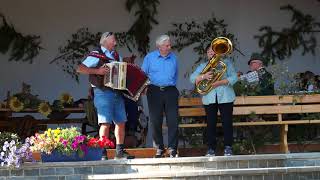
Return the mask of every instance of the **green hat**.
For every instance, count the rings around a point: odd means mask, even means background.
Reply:
[[[256,53],[252,53],[252,54],[248,62],[248,65],[250,65],[250,62],[254,60],[259,60],[263,62],[264,62],[264,60],[263,56],[260,55],[262,54]]]

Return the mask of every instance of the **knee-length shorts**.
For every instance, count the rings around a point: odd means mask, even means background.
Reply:
[[[98,123],[100,124],[105,123],[112,124],[112,120],[115,124],[123,123],[127,121],[125,109],[124,98],[120,92],[107,88],[106,89],[94,88],[94,104],[97,110],[98,118]]]

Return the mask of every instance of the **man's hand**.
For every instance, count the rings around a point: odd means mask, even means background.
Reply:
[[[134,64],[134,62],[136,58],[136,57],[137,56],[133,55],[130,57],[124,57],[123,60],[125,62]]]
[[[108,73],[109,72],[109,68],[107,67],[103,67],[101,66],[100,68],[96,70],[96,74],[100,75],[104,75]]]

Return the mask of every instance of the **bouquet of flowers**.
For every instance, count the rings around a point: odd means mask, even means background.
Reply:
[[[74,127],[62,129],[58,128],[53,130],[49,128],[48,130],[41,134],[36,134],[30,138],[31,140],[31,147],[30,147],[33,152],[39,152],[47,154],[51,154],[54,150],[66,155],[70,155],[75,152],[79,154],[80,157],[85,155],[88,151],[88,148],[114,148],[114,143],[105,137],[100,139],[83,135]]]
[[[19,138],[16,134],[5,132],[0,133],[0,141],[1,139],[0,146],[0,158],[1,166],[5,165],[11,168],[14,167],[20,167],[20,166],[25,159],[28,160],[33,160],[32,155],[32,153],[30,149],[30,145],[29,138],[26,139],[24,143],[21,143]]]

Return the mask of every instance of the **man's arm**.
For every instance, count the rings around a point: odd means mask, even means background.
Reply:
[[[97,69],[98,68],[90,68],[82,64],[80,64],[77,69],[77,72],[83,74],[94,74],[103,75],[109,72],[109,69],[107,67],[103,67],[103,66]]]

